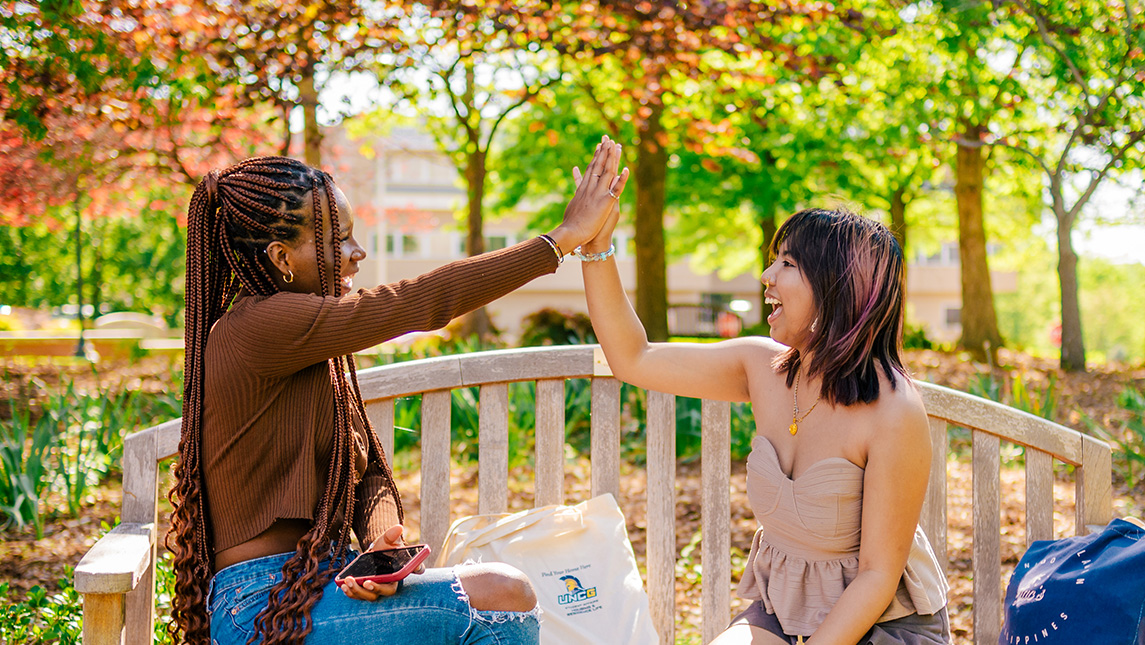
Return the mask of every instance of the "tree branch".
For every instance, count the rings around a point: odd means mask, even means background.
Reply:
[[[1051,38],[1041,14],[1034,9],[1036,0],[1031,0],[1028,4],[1022,0],[1015,0],[1015,4],[1034,20],[1040,36],[1045,43],[1058,54],[1070,70],[1075,80],[1079,86],[1088,103],[1089,91],[1084,78],[1079,69],[1062,48],[1057,45]]]
[[[1027,155],[1039,165],[1050,178],[1055,175],[1044,162],[1042,158],[1031,150],[1022,146],[1002,142],[994,143],[990,143],[979,141],[972,141],[959,137],[955,137],[955,141],[957,145],[970,148],[995,147],[999,146],[1009,148]]]
[[[1097,187],[1109,172],[1125,155],[1129,150],[1145,137],[1145,129],[1130,133],[1127,143],[1116,151],[1105,165],[1093,178],[1082,195],[1069,210],[1068,215],[1072,221],[1092,196]]]
[[[504,110],[496,119],[490,129],[484,145],[487,151],[499,126],[509,114],[529,101],[547,87],[551,85],[562,77],[558,70],[557,74],[544,81],[527,89],[524,96]]]

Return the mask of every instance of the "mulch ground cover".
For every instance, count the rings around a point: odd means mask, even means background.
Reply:
[[[1145,391],[1145,368],[1116,366],[1096,368],[1084,374],[1062,374],[1052,362],[1003,351],[999,357],[1000,367],[992,368],[966,360],[965,356],[932,351],[911,351],[906,356],[908,367],[916,378],[965,391],[984,374],[991,373],[1004,389],[1011,387],[1016,374],[1030,392],[1043,392],[1052,387],[1056,422],[1082,430],[1082,414],[1110,427],[1120,427],[1129,414],[1117,407],[1117,396],[1127,385]],[[16,600],[35,584],[53,590],[102,533],[101,525],[115,525],[121,497],[115,481],[95,490],[79,518],[67,517],[51,509],[61,508],[60,499],[48,498],[45,536],[38,540],[28,531],[0,530],[0,581],[9,581]],[[172,366],[166,361],[146,362],[102,367],[99,375],[84,365],[0,364],[0,420],[10,415],[7,400],[28,401],[67,378],[94,390],[113,384],[158,391],[168,386]],[[951,594],[949,610],[956,643],[969,642],[972,637],[971,501],[969,453],[954,445],[948,464],[948,530]],[[1018,466],[1002,467],[1002,551],[1004,580],[1025,550],[1023,495],[1024,473]],[[677,548],[683,552],[694,542],[700,527],[701,497],[699,463],[680,463],[677,468]],[[700,590],[695,570],[699,557],[697,548],[693,557],[680,557],[677,574],[677,636],[680,641],[699,642],[700,616]],[[732,463],[732,534],[733,590],[756,527],[746,498],[744,461]],[[620,505],[626,511],[629,533],[639,561],[643,559],[645,539],[644,472],[626,466],[621,479]],[[453,469],[451,492],[454,517],[477,512],[476,464]],[[409,513],[406,518],[412,535],[416,535],[419,480],[415,457],[399,459],[398,485]],[[1114,516],[1145,516],[1145,496],[1114,475]],[[566,467],[566,495],[569,500],[587,499],[590,487],[588,462],[575,460]],[[531,469],[522,466],[510,474],[512,511],[532,507]],[[1055,510],[1055,533],[1058,537],[1073,534],[1073,508],[1068,502]],[[1073,500],[1073,482],[1069,472],[1060,467],[1055,483],[1055,500]],[[733,596],[733,613],[744,604]]]

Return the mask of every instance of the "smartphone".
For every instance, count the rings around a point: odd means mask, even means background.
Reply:
[[[352,578],[359,586],[367,581],[382,583],[392,583],[403,579],[416,570],[430,556],[430,548],[424,544],[363,552],[345,567],[334,580],[340,585],[347,578]]]

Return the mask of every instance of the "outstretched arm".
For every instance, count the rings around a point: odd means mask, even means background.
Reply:
[[[748,363],[770,360],[779,346],[769,339],[740,338],[712,344],[690,343],[649,343],[645,330],[625,294],[614,255],[602,261],[582,262],[588,307],[593,327],[614,374],[623,381],[649,389],[680,395],[732,401],[750,401]],[[604,253],[610,248],[612,234],[620,216],[617,205],[596,237],[581,246],[585,254]],[[574,179],[581,180],[580,172],[574,168]]]

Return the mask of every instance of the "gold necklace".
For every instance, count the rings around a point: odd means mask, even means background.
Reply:
[[[800,375],[798,370],[795,381],[793,400],[793,413],[792,422],[789,428],[790,434],[794,436],[798,430],[798,424],[804,420],[815,408],[818,404],[822,395],[822,389],[812,406],[800,416],[798,405],[798,390]]]

